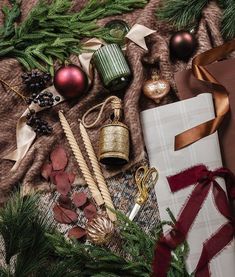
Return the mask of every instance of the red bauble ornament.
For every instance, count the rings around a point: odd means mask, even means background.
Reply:
[[[170,52],[172,57],[181,60],[186,60],[191,57],[196,48],[197,44],[197,42],[195,36],[191,33],[187,31],[178,31],[172,37],[171,36],[169,48],[170,46]]]
[[[60,68],[56,71],[54,78],[54,85],[57,91],[63,96],[68,99],[77,97],[81,95],[83,93],[87,91],[88,87],[88,78],[84,71],[79,67],[71,64],[72,65],[67,65]]]

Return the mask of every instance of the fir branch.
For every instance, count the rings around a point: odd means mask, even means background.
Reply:
[[[156,15],[159,19],[164,20],[170,23],[179,30],[185,28],[189,29],[189,28],[197,26],[202,14],[203,10],[211,0],[167,0],[162,2],[162,4],[158,10],[156,11]],[[221,32],[224,38],[228,40],[229,39],[233,39],[235,36],[235,0],[217,0],[218,3],[223,12],[221,24]]]
[[[3,6],[2,10],[5,17],[4,22],[4,26],[2,29],[2,34],[1,34],[4,38],[8,37],[14,33],[14,25],[15,21],[19,18],[21,12],[20,11],[20,6],[21,0],[13,0],[11,1],[12,7],[10,8],[6,6]]]
[[[164,20],[169,22],[178,29],[187,28],[191,25],[197,24],[197,23],[200,19],[203,8],[208,4],[210,0],[168,0],[163,2],[163,6],[159,8],[156,12],[156,15],[159,19]]]
[[[9,27],[4,25],[0,33],[0,57],[12,57],[17,59],[27,70],[37,68],[44,72],[49,71],[53,71],[53,64],[57,58],[61,63],[72,54],[79,54],[82,50],[81,39],[95,37],[103,39],[114,43],[116,39],[111,37],[108,30],[97,25],[95,20],[111,15],[120,14],[131,11],[136,8],[144,7],[148,0],[139,0],[135,1],[131,0],[90,0],[80,12],[70,12],[71,0],[52,0],[49,5],[47,0],[40,0],[32,10],[24,21],[16,27],[14,26],[16,18],[14,10],[17,0],[11,0],[15,3],[12,9],[5,8],[5,20],[11,28],[11,32],[8,31]],[[7,32],[9,37],[2,35]]]
[[[103,18],[112,15],[122,14],[123,13],[132,11],[135,8],[140,8],[144,6],[147,2],[146,0],[135,0],[137,1],[129,0],[103,0],[105,1],[99,0],[100,1],[95,0],[91,0],[86,6],[83,11],[81,11],[78,15],[78,19],[81,21],[89,21],[91,20]]]
[[[235,36],[235,1],[233,0],[219,0],[219,2],[222,8],[224,8],[224,10],[221,25],[221,32],[225,39],[233,39]]]
[[[19,193],[15,193],[8,202],[6,206],[0,210],[0,233],[3,238],[4,243],[5,261],[8,267],[4,269],[2,267],[2,272],[14,272],[14,277],[24,277],[28,276],[47,262],[47,257],[50,251],[50,245],[47,239],[45,241],[45,236],[46,232],[54,230],[53,229],[43,213],[38,210],[39,196],[37,195],[33,195],[22,197]],[[11,269],[13,265],[15,269]]]

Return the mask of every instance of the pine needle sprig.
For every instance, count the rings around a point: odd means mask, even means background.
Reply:
[[[199,24],[200,19],[202,15],[203,10],[208,4],[211,0],[166,0],[161,2],[161,6],[157,9],[156,13],[157,19],[163,20],[172,24],[172,26],[179,30],[182,29],[187,29],[195,27]],[[217,0],[218,4],[221,8],[223,12],[221,24],[221,32],[223,36],[226,40],[235,38],[235,0]]]
[[[210,0],[168,0],[165,2],[164,0],[162,7],[161,7],[156,11],[156,15],[159,19],[164,20],[170,23],[174,26],[179,29],[188,28],[188,26],[192,26],[197,23],[200,19],[202,12],[203,8],[208,4]]]
[[[54,230],[50,224],[40,212],[37,207],[39,202],[39,195],[34,195],[22,197],[19,193],[14,194],[5,207],[0,210],[0,233],[3,239],[4,244],[5,260],[7,268],[1,270],[4,272],[14,272],[14,277],[23,276],[21,277],[28,276],[40,267],[45,264],[48,255],[50,251],[50,244],[45,238],[45,233],[49,230]]]
[[[225,9],[224,10],[222,18],[221,27],[221,31],[223,36],[227,39],[233,39],[235,36],[235,1],[233,0],[219,0],[220,6]]]
[[[125,12],[129,12],[136,8],[142,8],[147,2],[147,0],[90,0],[85,7],[78,12],[70,12],[71,0],[52,0],[49,5],[47,0],[39,0],[35,7],[31,11],[23,22],[17,25],[15,22],[20,12],[20,2],[13,0],[14,4],[11,9],[4,7],[5,23],[0,32],[0,57],[11,57],[15,58],[28,70],[35,68],[45,72],[50,72],[53,76],[53,65],[56,59],[63,63],[72,54],[80,54],[82,50],[82,46],[81,39],[86,38],[91,38],[95,37],[114,43],[116,39],[111,37],[107,28],[100,27],[96,24],[96,20],[111,15],[121,14]]]
[[[20,15],[20,8],[21,0],[10,0],[12,7],[10,8],[5,5],[3,6],[2,11],[4,15],[4,26],[0,29],[0,33],[5,39],[14,33],[14,23],[16,22]]]
[[[77,19],[81,21],[90,21],[92,20],[104,18],[111,15],[116,15],[124,13],[129,12],[136,8],[142,8],[148,2],[145,0],[135,0],[137,1],[129,0],[101,0],[99,1],[95,0],[91,0],[85,7],[77,16]]]

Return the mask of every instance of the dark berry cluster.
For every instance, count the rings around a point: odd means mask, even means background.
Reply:
[[[36,112],[34,110],[30,110],[30,111],[26,116],[27,121],[27,125],[28,125],[38,134],[47,135],[51,134],[53,129],[46,121],[41,119],[41,118],[37,116]]]
[[[51,80],[51,77],[49,73],[45,73],[37,71],[38,70],[33,70],[33,71],[22,74],[22,78],[28,89],[33,92],[38,92],[45,88],[50,80]]]
[[[45,91],[43,92],[38,94],[34,92],[33,94],[32,92],[32,96],[27,99],[27,104],[29,104],[29,106],[32,102],[39,105],[41,107],[52,107],[55,101],[60,101],[60,97],[59,96],[53,97],[53,94],[50,92]]]

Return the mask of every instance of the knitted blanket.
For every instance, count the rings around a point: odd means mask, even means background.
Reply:
[[[169,58],[168,41],[174,31],[169,25],[158,21],[155,16],[155,12],[159,4],[160,0],[150,0],[144,9],[136,10],[130,14],[108,18],[98,21],[102,25],[114,18],[124,20],[131,26],[138,23],[157,31],[146,39],[149,51],[145,51],[130,40],[126,46],[126,55],[133,74],[133,79],[130,86],[125,92],[123,97],[125,121],[131,132],[131,151],[130,162],[126,166],[112,169],[103,167],[103,171],[110,184],[114,181],[115,185],[110,186],[111,193],[117,206],[119,202],[114,199],[123,197],[127,200],[134,190],[129,188],[127,194],[124,187],[117,195],[117,186],[125,186],[123,180],[126,171],[135,167],[147,158],[144,146],[139,116],[141,110],[157,106],[142,95],[142,87],[144,80],[149,79],[149,65],[159,61],[161,75],[170,82],[172,89],[171,93],[162,101],[161,105],[169,103],[177,100],[177,93],[174,81],[174,72],[191,67],[191,59],[188,63],[178,62],[172,63]],[[63,109],[65,115],[69,122],[81,148],[83,148],[79,134],[78,118],[81,118],[84,113],[95,104],[99,103],[111,95],[102,85],[96,70],[94,70],[94,82],[90,91],[79,99],[64,102],[47,111],[41,112],[53,128],[53,135],[38,137],[20,164],[17,170],[11,171],[13,165],[12,161],[1,159],[0,174],[1,179],[0,188],[0,204],[4,203],[15,185],[19,184],[28,186],[46,188],[40,176],[40,169],[51,151],[56,144],[64,144],[71,156],[69,167],[81,177],[81,173],[73,157],[64,135],[58,119],[58,110]],[[1,100],[0,105],[0,124],[1,128],[0,139],[1,158],[16,149],[16,125],[17,121],[26,108],[22,100],[5,87],[0,85]],[[203,16],[198,27],[197,36],[199,44],[195,55],[223,43],[219,30],[220,18],[220,9],[212,2],[204,11]],[[24,93],[21,80],[22,68],[15,59],[1,59],[0,64],[0,77],[11,85]],[[98,146],[98,130],[109,118],[109,110],[96,127],[88,130],[89,135],[96,150]],[[34,0],[22,0],[22,11],[21,20],[23,21],[32,7],[38,1]],[[82,0],[76,0],[73,7],[73,11],[77,11],[88,1]],[[70,59],[75,63],[79,63],[78,58],[74,56]],[[0,25],[3,20],[3,14],[0,12]],[[4,0],[0,2],[0,7],[8,2]],[[95,118],[98,114],[94,113],[91,115]]]

